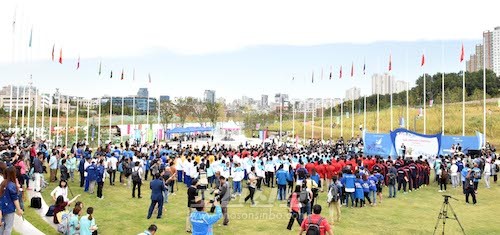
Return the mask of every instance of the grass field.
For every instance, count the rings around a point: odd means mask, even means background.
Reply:
[[[432,234],[443,200],[442,193],[438,193],[436,183],[431,185],[407,194],[399,193],[395,199],[384,198],[383,202],[374,207],[358,208],[348,208],[342,207],[342,221],[334,225],[335,234]],[[82,194],[81,200],[85,203],[85,207],[91,206],[95,208],[94,216],[101,234],[136,234],[141,232],[154,222],[159,228],[158,234],[185,234],[186,208],[187,202],[186,189],[185,185],[179,185],[179,190],[175,195],[170,197],[162,219],[146,219],[147,212],[150,201],[149,182],[144,182],[142,199],[131,199],[131,190],[122,185],[109,186],[109,182],[104,185],[104,200],[98,200],[94,194],[87,194],[75,183],[70,184],[74,194]],[[274,200],[276,196],[276,187],[272,190],[263,186],[264,191],[255,195],[257,206],[251,208],[249,204],[243,204],[243,197],[249,192],[244,188],[242,198],[238,197],[231,202],[229,210],[230,218],[229,227],[214,225],[214,234],[298,234],[298,224],[294,224],[291,232],[286,229],[289,216],[286,206],[286,202]],[[478,205],[465,204],[461,189],[451,189],[450,184],[447,193],[459,199],[459,201],[450,201],[467,234],[500,234],[500,227],[497,223],[497,213],[500,209],[497,198],[500,193],[500,184],[492,184],[492,189],[485,189],[481,181],[478,197]],[[25,214],[27,219],[43,232],[47,234],[56,234],[58,233],[39,219],[32,208],[28,208]],[[446,234],[460,234],[459,226],[454,220],[448,220],[446,226]],[[328,217],[325,193],[320,193],[319,204],[323,206],[323,215]],[[55,184],[51,184],[43,194],[46,203],[51,204],[51,198],[49,194]],[[387,188],[384,188],[384,197],[388,195]]]

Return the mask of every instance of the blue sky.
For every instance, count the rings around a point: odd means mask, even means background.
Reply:
[[[139,56],[115,58],[93,58],[81,59],[81,69],[76,70],[76,59],[65,59],[62,65],[49,59],[43,60],[20,62],[13,64],[0,64],[2,80],[2,85],[27,83],[28,74],[33,73],[33,83],[44,92],[53,92],[57,86],[64,93],[87,97],[107,94],[117,96],[134,94],[139,87],[149,87],[152,95],[188,96],[201,97],[205,89],[215,89],[217,97],[225,97],[230,100],[244,96],[259,98],[261,94],[288,93],[294,98],[315,97],[332,98],[343,97],[347,88],[354,86],[362,87],[362,94],[371,94],[371,77],[372,73],[387,72],[389,55],[392,54],[393,75],[400,80],[409,80],[411,85],[422,72],[420,65],[421,55],[425,52],[426,59],[425,72],[433,74],[440,71],[457,72],[463,69],[464,64],[459,63],[460,50],[462,41],[383,42],[364,44],[336,44],[312,46],[255,46],[229,52],[212,53],[201,55],[181,55],[161,49],[153,49],[147,50]],[[464,41],[466,57],[474,51],[474,45],[481,42],[481,37],[476,40]],[[351,62],[354,62],[355,78],[350,79]],[[327,80],[331,65],[333,68],[333,80]],[[344,77],[339,81],[339,69],[342,64]],[[125,71],[125,80],[119,81],[122,67]],[[102,76],[98,76],[99,61],[102,61]],[[361,75],[364,61],[366,65],[366,76]],[[313,69],[315,74],[315,83],[311,84],[311,76]],[[152,83],[148,85],[148,72],[152,77]],[[131,81],[134,67],[136,81]],[[324,81],[319,77],[323,67]],[[109,78],[110,70],[113,70],[113,79]]]

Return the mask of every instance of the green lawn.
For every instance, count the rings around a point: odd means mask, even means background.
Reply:
[[[334,229],[337,234],[428,234],[432,233],[443,201],[442,193],[438,193],[436,183],[417,191],[406,194],[398,194],[396,199],[386,199],[376,207],[356,208],[342,208],[342,221],[335,225]],[[122,185],[110,186],[107,182],[104,187],[104,200],[98,200],[94,194],[90,195],[86,193],[75,183],[70,184],[74,194],[82,194],[81,200],[85,203],[85,207],[91,206],[95,208],[95,218],[101,234],[137,234],[153,223],[159,227],[159,234],[185,234],[186,202],[186,189],[184,185],[179,185],[179,192],[170,197],[163,218],[159,220],[155,219],[147,220],[146,216],[150,201],[149,181],[144,183],[142,199],[132,199],[130,189]],[[289,217],[287,212],[286,203],[275,200],[277,192],[264,186],[264,191],[255,195],[257,206],[251,207],[242,203],[243,199],[238,197],[231,202],[230,215],[230,225],[226,227],[216,225],[214,229],[215,234],[297,234],[298,227],[295,222],[292,232],[287,231],[286,227]],[[500,234],[500,226],[496,225],[495,215],[500,209],[497,197],[500,193],[499,184],[492,184],[492,189],[484,189],[481,182],[479,192],[477,205],[466,205],[460,189],[449,189],[448,193],[460,200],[451,202],[467,234]],[[28,208],[26,212],[26,218],[43,232],[47,234],[57,234],[57,232],[38,218],[33,209]],[[449,219],[446,226],[448,234],[456,234],[460,233],[459,227],[455,221]],[[49,195],[51,190],[47,189],[43,194],[45,200],[49,205],[52,200]],[[326,208],[326,197],[324,193],[320,195],[319,203]],[[384,188],[384,196],[388,195],[387,188]],[[325,208],[323,215],[328,216],[328,212]],[[245,188],[243,195],[248,194]],[[56,185],[52,184],[49,189]]]

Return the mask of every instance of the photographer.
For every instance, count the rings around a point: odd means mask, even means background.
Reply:
[[[195,235],[197,234],[202,235],[213,235],[213,230],[212,225],[216,223],[222,216],[222,210],[217,200],[211,201],[213,206],[215,207],[215,214],[209,214],[204,211],[205,207],[205,204],[203,200],[198,200],[195,205],[196,211],[193,212],[190,217],[190,221],[193,227],[192,234]]]
[[[196,201],[195,199],[198,195],[197,187],[198,183],[198,180],[196,179],[192,181],[191,180],[191,185],[188,189],[187,191],[188,201],[188,206],[187,204],[188,210],[188,214],[186,220],[186,232],[191,232],[190,218],[191,214],[194,210],[194,206]]]

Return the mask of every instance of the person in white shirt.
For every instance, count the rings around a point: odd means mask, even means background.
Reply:
[[[484,170],[483,175],[484,173],[484,177],[485,183],[486,188],[490,188],[490,183],[491,167],[490,161],[489,159],[485,161]]]
[[[183,163],[181,158],[180,157],[176,157],[175,162],[175,168],[177,172],[177,182],[183,182]]]
[[[54,201],[54,203],[59,196],[63,196],[65,202],[67,202],[69,201],[68,196],[68,188],[66,180],[61,180],[59,184],[50,194]]]
[[[455,160],[452,160],[452,164],[450,168],[450,172],[452,184],[452,187],[455,188],[457,187],[459,183],[458,170],[458,166],[456,164]]]
[[[108,172],[110,176],[109,179],[110,181],[110,185],[114,185],[116,174],[117,168],[118,158],[113,156],[108,159],[107,163],[106,167],[107,165]]]

